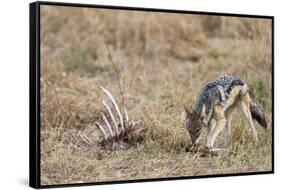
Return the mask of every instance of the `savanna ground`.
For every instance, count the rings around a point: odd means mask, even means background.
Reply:
[[[41,185],[89,182],[201,175],[263,171],[270,171],[272,167],[271,159],[272,129],[271,121],[272,97],[271,90],[272,86],[271,37],[271,20],[247,18],[142,12],[48,6],[41,6],[41,13],[41,161]],[[255,145],[251,132],[238,111],[235,115],[232,124],[232,140],[225,153],[217,156],[200,157],[198,154],[185,152],[186,145],[190,143],[190,138],[182,123],[181,114],[183,110],[183,104],[191,106],[201,87],[206,83],[225,73],[237,75],[249,85],[252,98],[264,108],[269,120],[269,126],[267,132],[255,123],[260,142]],[[126,150],[106,150],[98,144],[101,138],[94,122],[100,118],[100,112],[104,110],[100,102],[104,96],[98,87],[102,85],[108,89],[120,103],[121,98],[115,71],[106,48],[105,39],[120,75],[126,105],[131,116],[142,121],[142,125],[130,135],[133,146]],[[94,147],[76,148],[72,145],[72,136],[80,133],[85,135],[94,143]],[[220,135],[214,145],[223,147],[223,135]],[[205,143],[202,137],[200,143]]]

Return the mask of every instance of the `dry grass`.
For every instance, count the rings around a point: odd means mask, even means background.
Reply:
[[[41,175],[42,185],[116,180],[122,180],[212,174],[233,173],[271,170],[271,148],[272,140],[271,119],[269,128],[266,132],[256,124],[260,141],[258,145],[254,144],[251,132],[239,114],[235,115],[233,122],[232,142],[225,153],[216,157],[200,157],[196,154],[183,151],[190,141],[188,134],[184,128],[180,117],[183,104],[191,105],[203,84],[224,73],[231,73],[239,76],[250,85],[252,97],[264,107],[269,118],[271,118],[271,68],[271,20],[207,16],[127,11],[96,10],[85,8],[67,8],[42,6],[41,11]],[[114,70],[109,59],[104,41],[104,35],[108,40],[109,47],[120,73],[124,96],[130,115],[143,121],[142,128],[134,132],[131,137],[134,145],[127,150],[110,151],[101,148],[97,143],[100,139],[99,133],[93,124],[99,117],[102,107],[100,103],[102,95],[98,87],[103,85],[115,95],[117,100],[121,100]],[[86,135],[94,142],[94,147],[74,148],[71,143],[71,136],[80,133]],[[223,137],[219,135],[216,145],[222,147]]]

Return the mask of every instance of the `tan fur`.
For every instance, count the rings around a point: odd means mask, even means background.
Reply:
[[[248,123],[252,130],[255,141],[258,141],[257,133],[253,124],[252,118],[250,110],[250,98],[248,92],[248,88],[246,84],[242,86],[237,86],[232,89],[227,100],[222,104],[218,104],[214,106],[214,110],[213,114],[211,118],[211,122],[207,128],[207,141],[206,146],[209,148],[213,148],[216,138],[224,128],[226,128],[225,141],[225,143],[228,143],[229,141],[231,129],[231,121],[232,115],[236,108],[240,108],[241,111],[246,119],[247,119]]]

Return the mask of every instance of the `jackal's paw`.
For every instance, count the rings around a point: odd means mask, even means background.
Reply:
[[[203,155],[202,153],[202,156],[212,155],[210,156],[218,156],[222,154],[225,150],[224,148],[213,148],[205,147],[202,151]]]
[[[198,144],[188,144],[185,149],[186,152],[196,152],[200,151],[203,147],[202,145]]]
[[[223,148],[209,148],[209,150],[208,148],[209,152],[222,152],[226,150]]]

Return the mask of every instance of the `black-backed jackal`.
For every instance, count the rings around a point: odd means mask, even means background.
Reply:
[[[258,142],[258,138],[256,130],[254,126],[252,118],[256,120],[261,126],[265,128],[267,127],[267,123],[265,115],[259,106],[252,101],[249,95],[248,88],[247,84],[239,78],[232,75],[223,75],[217,79],[205,85],[198,95],[191,112],[185,107],[185,111],[183,114],[185,125],[188,130],[193,145],[197,144],[199,138],[202,130],[205,126],[207,129],[207,134],[206,147],[209,149],[213,149],[216,138],[224,128],[226,129],[225,144],[229,142],[231,127],[231,123],[232,115],[235,109],[239,108],[244,116],[247,120],[248,124],[252,130],[254,139]]]

